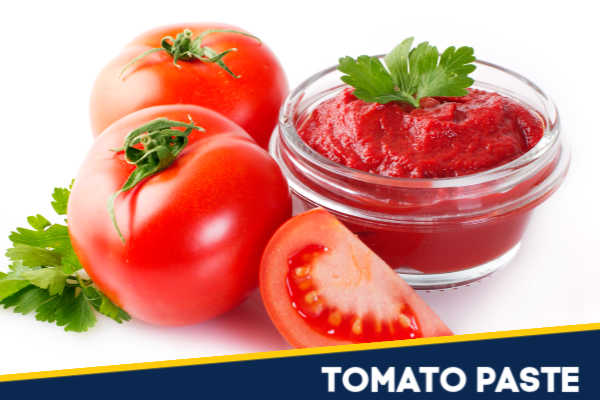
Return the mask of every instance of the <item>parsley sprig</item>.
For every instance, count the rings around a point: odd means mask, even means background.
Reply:
[[[105,315],[119,323],[130,320],[130,316],[116,305],[94,286],[93,282],[77,271],[83,269],[73,250],[66,225],[52,223],[42,215],[38,214],[27,218],[30,228],[18,228],[8,236],[14,246],[6,251],[6,255],[12,262],[7,273],[0,272],[0,304],[7,308],[13,307],[14,312],[25,314],[35,312],[36,320],[54,323],[68,331],[85,332],[97,323],[96,312]],[[70,188],[56,188],[53,193],[52,207],[58,215],[66,215]]]
[[[383,104],[394,101],[406,102],[418,108],[423,97],[443,96],[463,96],[468,93],[466,89],[475,82],[468,75],[474,71],[477,67],[471,62],[475,61],[474,52],[471,47],[449,47],[440,55],[436,47],[424,41],[412,49],[413,37],[403,41],[384,57],[385,67],[379,58],[363,55],[355,59],[348,57],[344,57],[339,60],[339,70],[345,74],[341,77],[342,81],[355,88],[354,93],[356,97],[365,101]]]

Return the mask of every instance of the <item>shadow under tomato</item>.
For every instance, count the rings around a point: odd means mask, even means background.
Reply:
[[[249,346],[263,347],[267,350],[281,350],[290,348],[289,344],[286,342],[276,329],[270,319],[264,307],[259,291],[257,289],[249,298],[240,305],[227,313],[207,323],[211,323],[219,327],[222,331],[222,335],[229,338],[233,341],[244,343]]]
[[[165,327],[149,325],[139,321],[134,322],[147,329],[169,337],[169,340],[176,340],[178,344],[189,343],[186,357],[200,357],[218,355],[224,355],[289,349],[290,347],[273,325],[263,305],[259,291],[255,290],[245,301],[232,310],[216,318],[195,325],[179,327]]]

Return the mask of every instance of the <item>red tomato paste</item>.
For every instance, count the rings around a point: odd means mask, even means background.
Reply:
[[[470,89],[465,97],[426,98],[418,109],[399,103],[378,104],[365,102],[355,97],[349,88],[319,104],[300,126],[298,132],[308,145],[325,157],[342,165],[384,176],[411,178],[438,178],[462,176],[490,169],[511,161],[529,151],[543,136],[545,128],[543,120],[535,113],[514,100],[496,93]],[[406,267],[426,273],[441,273],[457,271],[484,264],[504,254],[519,243],[530,215],[529,211],[535,204],[503,215],[492,212],[473,221],[468,217],[448,223],[425,225],[403,224],[375,224],[357,219],[342,219],[359,238],[393,267]],[[541,182],[553,169],[553,164],[546,167],[530,179],[522,182],[507,191],[493,192],[477,198],[457,196],[461,188],[439,189],[432,200],[430,191],[421,195],[415,191],[396,193],[386,202],[371,200],[368,195],[346,196],[328,192],[326,195],[351,206],[388,214],[451,215],[476,207],[488,207],[518,198]],[[296,201],[295,213],[315,205]]]
[[[349,88],[318,106],[299,130],[300,136],[314,149],[328,159],[353,168],[385,176],[419,178],[439,178],[460,176],[490,169],[515,159],[529,150],[541,139],[545,128],[541,119],[515,101],[495,93],[471,89],[465,97],[430,98],[422,100],[422,107],[416,109],[408,105],[393,102],[385,104],[367,103],[355,97]]]

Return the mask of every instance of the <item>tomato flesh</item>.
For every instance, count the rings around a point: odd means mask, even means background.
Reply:
[[[330,250],[322,245],[310,244],[294,254],[289,259],[289,270],[286,280],[292,305],[311,327],[322,334],[342,340],[347,339],[359,342],[366,342],[410,339],[422,336],[413,311],[408,305],[401,302],[396,305],[398,314],[393,320],[383,321],[372,313],[362,316],[358,316],[342,312],[335,305],[329,304],[319,293],[319,282],[315,282],[311,274],[313,268],[322,254]]]
[[[289,343],[297,347],[309,347],[451,335],[452,333],[440,319],[415,292],[382,260],[331,214],[323,209],[317,208],[293,217],[280,227],[271,239],[264,252],[260,269],[260,290],[268,313],[276,327]]]

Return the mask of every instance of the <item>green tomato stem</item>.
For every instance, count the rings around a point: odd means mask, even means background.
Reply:
[[[124,152],[126,162],[137,166],[120,189],[108,198],[107,207],[113,225],[122,243],[126,242],[117,222],[114,207],[116,198],[121,194],[131,189],[147,178],[156,174],[170,166],[188,143],[188,136],[194,129],[201,132],[205,129],[195,125],[191,118],[189,123],[159,118],[147,123],[134,130],[127,135],[121,148],[112,151]],[[184,131],[173,128],[184,128]]]
[[[256,36],[240,31],[228,29],[209,29],[202,32],[194,38],[192,31],[188,29],[184,29],[183,31],[177,34],[175,38],[171,36],[166,36],[161,39],[161,47],[153,48],[146,51],[134,58],[124,66],[120,72],[119,78],[135,63],[153,53],[163,51],[170,55],[173,59],[173,63],[177,68],[181,68],[177,61],[187,61],[198,60],[205,63],[214,63],[223,69],[234,78],[241,77],[232,72],[222,59],[227,55],[238,50],[235,48],[231,48],[219,53],[208,47],[202,45],[202,41],[206,36],[216,33],[234,33],[253,38],[260,42]]]

